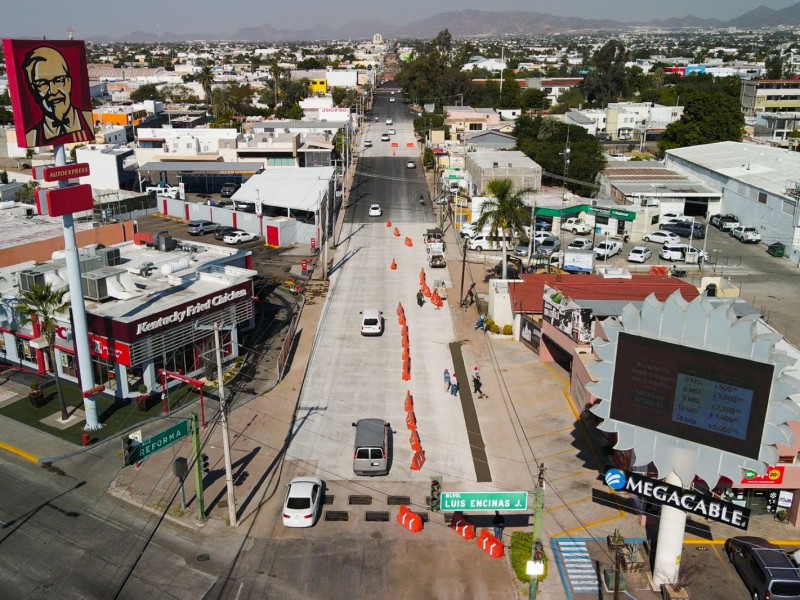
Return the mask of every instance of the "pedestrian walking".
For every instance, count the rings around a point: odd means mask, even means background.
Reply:
[[[423,306],[425,301],[423,291],[419,290],[416,297],[418,306],[421,307]]]
[[[502,540],[503,532],[505,525],[505,520],[503,516],[496,510],[492,521],[492,525],[494,530],[494,535],[498,540]]]
[[[451,376],[448,369],[446,368],[445,367],[443,376],[445,387],[445,391],[448,392],[450,388]]]
[[[450,391],[452,396],[455,397],[458,395],[458,383],[456,382],[452,382],[450,387]]]
[[[487,395],[482,392],[482,383],[479,377],[473,377],[472,381],[473,385],[473,390],[475,394],[477,394],[481,399]]]
[[[478,366],[476,365],[475,364],[473,371],[473,377],[476,378],[480,379],[480,375]]]
[[[457,384],[457,378],[455,372],[452,372],[450,375],[450,384]]]

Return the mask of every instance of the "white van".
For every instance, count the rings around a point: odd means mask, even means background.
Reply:
[[[485,233],[482,233],[468,239],[467,246],[469,250],[479,251],[488,250],[501,250],[505,242],[505,248],[512,248],[515,242],[512,236],[493,235]]]

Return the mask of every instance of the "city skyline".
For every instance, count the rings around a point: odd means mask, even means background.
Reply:
[[[475,0],[443,0],[435,5],[414,0],[403,5],[408,9],[401,13],[386,5],[367,5],[348,0],[334,4],[317,0],[309,0],[298,6],[289,5],[282,7],[279,14],[256,0],[233,0],[223,3],[213,0],[195,0],[180,2],[140,0],[132,11],[108,11],[107,5],[97,0],[85,0],[80,20],[74,13],[65,19],[63,12],[63,3],[55,0],[42,0],[33,12],[22,7],[6,9],[0,29],[1,37],[33,37],[64,38],[71,27],[78,39],[103,36],[112,38],[126,35],[138,30],[155,34],[202,34],[219,35],[232,34],[244,28],[269,25],[277,29],[306,30],[321,26],[338,27],[351,22],[381,22],[395,27],[424,19],[439,13],[463,10],[487,10],[486,4]],[[701,4],[688,0],[676,0],[670,3],[648,3],[626,0],[600,4],[586,0],[565,0],[556,7],[543,0],[499,0],[491,4],[491,12],[521,11],[546,13],[558,16],[636,22],[683,17],[690,15],[700,18],[733,19],[757,7],[750,0],[708,0]],[[759,5],[775,10],[796,4],[796,0],[762,0]]]

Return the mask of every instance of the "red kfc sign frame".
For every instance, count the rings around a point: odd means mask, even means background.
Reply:
[[[3,39],[3,46],[18,147],[24,148],[86,142],[95,140],[89,86],[85,45],[83,41],[67,40],[17,40]]]

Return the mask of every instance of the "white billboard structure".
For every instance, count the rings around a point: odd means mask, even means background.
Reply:
[[[760,323],[757,314],[736,319],[731,303],[721,300],[714,302],[703,296],[687,303],[677,291],[662,303],[651,294],[639,309],[628,304],[620,317],[603,322],[606,339],[596,338],[591,345],[599,360],[586,366],[597,381],[586,387],[601,400],[590,410],[601,419],[600,430],[617,434],[616,450],[634,450],[633,466],[646,467],[652,463],[665,483],[685,487],[698,475],[713,488],[721,476],[738,482],[748,468],[761,474],[778,461],[777,444],[793,444],[793,434],[787,422],[800,420],[800,373],[781,336]],[[675,582],[678,574],[687,513],[669,505],[662,505],[653,580],[658,584]]]

